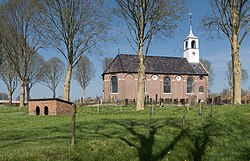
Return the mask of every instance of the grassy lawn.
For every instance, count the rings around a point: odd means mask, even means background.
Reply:
[[[49,160],[53,161],[58,160],[79,160],[90,161],[94,160],[113,161],[121,161],[125,160],[138,161],[150,160],[189,161],[250,161],[250,105],[236,106],[238,107],[226,106],[219,106],[215,107],[213,118],[210,117],[210,111],[209,107],[205,108],[204,113],[203,122],[197,108],[191,108],[189,113],[186,116],[186,124],[184,127],[182,121],[184,111],[184,107],[158,107],[152,116],[151,132],[148,131],[149,109],[137,113],[133,107],[124,107],[121,112],[120,107],[102,106],[99,115],[95,107],[77,107],[77,144],[73,147],[70,146],[71,136],[70,132],[71,116],[29,116],[26,108],[22,111],[15,107],[0,107],[0,160],[13,160],[22,161]]]

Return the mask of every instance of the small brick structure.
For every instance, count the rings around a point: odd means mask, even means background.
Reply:
[[[56,98],[45,98],[43,99],[30,99],[29,102],[28,106],[29,108],[29,114],[32,115],[68,115],[72,113],[72,105],[73,103],[60,99]]]

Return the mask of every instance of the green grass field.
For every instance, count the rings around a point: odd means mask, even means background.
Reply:
[[[203,122],[197,108],[191,108],[189,113],[186,116],[186,124],[184,127],[182,120],[184,111],[184,107],[158,107],[152,116],[151,132],[148,131],[149,113],[148,109],[137,113],[133,107],[124,107],[121,112],[120,107],[102,106],[98,115],[96,107],[77,107],[77,129],[76,131],[77,142],[74,147],[70,146],[71,136],[71,116],[32,116],[28,115],[27,109],[21,111],[15,107],[0,107],[0,160],[33,161],[39,160],[44,161],[53,161],[57,160],[64,161],[78,160],[89,161],[95,160],[110,161],[125,161],[129,160],[134,161],[140,161],[149,160],[156,161],[160,160],[179,161],[250,161],[250,105],[236,106],[238,107],[226,106],[219,106],[215,107],[213,118],[210,117],[210,110],[208,106],[204,111]]]

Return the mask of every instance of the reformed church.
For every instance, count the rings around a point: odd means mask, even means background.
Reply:
[[[192,26],[190,22],[190,31],[188,37],[184,41],[184,46],[183,57],[148,56],[145,56],[145,98],[159,101],[159,99],[166,100],[170,102],[181,102],[181,100],[187,100],[191,96],[195,97],[197,100],[206,100],[208,96],[208,72],[199,60],[199,45],[198,38],[192,33]],[[103,98],[105,102],[120,101],[127,99],[131,101],[137,99],[138,79],[138,55],[122,54],[118,54],[109,65],[102,75],[103,77]]]

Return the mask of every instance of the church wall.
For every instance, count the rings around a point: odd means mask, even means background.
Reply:
[[[135,77],[136,76],[132,74],[129,74],[125,75],[124,85],[125,83],[124,89],[125,93],[124,91],[124,97],[130,100],[132,100],[136,98],[136,91],[137,81]],[[130,87],[134,87],[135,88],[130,88]]]
[[[196,95],[197,96],[197,100],[200,99],[206,100],[208,91],[208,78],[206,75],[201,81],[200,76],[191,76],[193,78],[194,82],[194,87],[193,85],[194,90],[193,93],[187,93],[187,81],[188,77],[191,77],[188,75],[178,75],[182,78],[179,80],[176,79],[177,75],[170,75],[160,74],[156,75],[150,74],[146,74],[146,83],[145,96],[146,96],[155,100],[157,95],[158,102],[160,98],[167,99],[165,98],[174,99],[185,99],[192,95]],[[138,79],[137,78],[137,74],[119,73],[117,74],[106,74],[104,75],[103,86],[103,91],[104,101],[107,102],[124,101],[124,99],[129,99],[130,101],[138,99],[137,98],[137,90],[138,86],[137,83]],[[116,93],[110,93],[110,80],[113,75],[117,76],[118,80],[118,92]],[[171,79],[171,92],[169,93],[164,93],[163,86],[163,81],[166,76],[170,77]],[[204,86],[204,93],[199,93],[199,88],[200,86]]]

